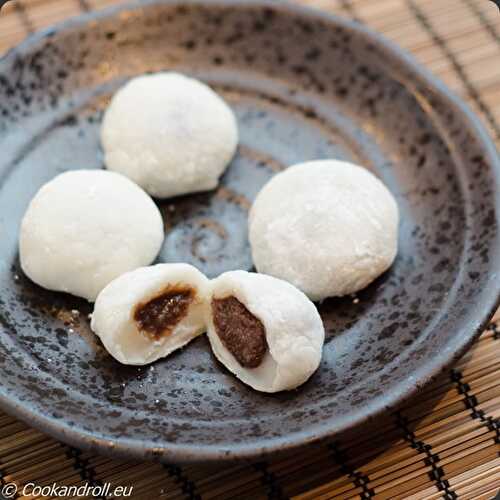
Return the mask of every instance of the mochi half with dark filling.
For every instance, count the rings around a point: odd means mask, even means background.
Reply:
[[[266,275],[241,271],[232,271],[223,274],[210,282],[209,304],[207,308],[207,333],[213,351],[218,360],[242,381],[257,390],[270,393],[296,388],[305,382],[319,366],[324,340],[324,329],[322,321],[313,303],[300,291],[289,283]]]
[[[154,266],[146,267],[124,274],[109,284],[97,297],[90,327],[100,338],[107,351],[121,363],[131,365],[144,365],[166,356],[205,331],[205,312],[209,280],[197,269],[187,264],[159,264]]]

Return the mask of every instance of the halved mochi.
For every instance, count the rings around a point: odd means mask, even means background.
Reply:
[[[160,264],[153,266],[140,268],[134,271],[124,274],[110,283],[97,297],[90,327],[100,338],[107,351],[116,359],[122,363],[130,365],[144,365],[166,356],[205,331],[205,311],[209,281],[199,270],[187,264]]]
[[[271,393],[296,388],[305,382],[319,366],[324,342],[324,327],[316,308],[306,295],[289,283],[266,275],[241,271],[230,271],[211,281],[210,288],[209,304],[207,308],[207,333],[213,351],[218,360],[244,383],[259,391]]]

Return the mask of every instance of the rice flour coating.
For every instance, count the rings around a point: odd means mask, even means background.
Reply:
[[[366,169],[347,162],[332,160],[321,160],[295,165],[273,177],[259,193],[251,209],[249,220],[249,236],[254,262],[258,271],[290,282],[316,301],[332,296],[341,296],[353,293],[365,287],[391,266],[397,253],[399,215],[396,201],[384,184]]]
[[[21,224],[20,237],[20,260],[23,271],[34,282],[47,289],[65,292],[94,301],[99,292],[110,282],[123,273],[149,264],[156,258],[164,239],[163,222],[158,208],[145,192],[124,176],[104,170],[76,170],[61,174],[41,187],[29,205]]]
[[[154,197],[163,198],[195,192],[210,190],[216,187],[219,179],[231,160],[236,150],[238,139],[237,123],[232,110],[211,88],[200,81],[172,72],[135,77],[115,94],[105,114],[101,132],[101,138],[107,168],[127,176]]]

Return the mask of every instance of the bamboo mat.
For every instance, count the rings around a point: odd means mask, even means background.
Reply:
[[[109,482],[113,486],[133,486],[132,499],[249,499],[272,498],[323,499],[492,499],[500,489],[500,313],[495,319],[474,346],[454,368],[374,429],[365,428],[353,439],[315,447],[288,457],[248,465],[220,466],[184,466],[129,462],[102,457],[70,447],[45,436],[13,418],[0,413],[0,486],[13,482],[20,486],[31,482],[41,486],[53,484],[101,486]],[[485,0],[302,0],[300,2],[353,18],[374,28],[408,50],[466,100],[487,126],[496,143],[500,146],[500,12],[493,2]],[[116,0],[14,0],[3,6],[0,15],[0,54],[22,40],[28,33],[81,12],[120,3]],[[109,491],[99,498],[113,498]],[[74,498],[88,498],[80,494]]]

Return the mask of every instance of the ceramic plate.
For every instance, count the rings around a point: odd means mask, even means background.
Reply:
[[[400,51],[359,24],[279,2],[227,1],[154,1],[87,15],[30,38],[0,61],[0,404],[5,410],[56,437],[79,446],[132,457],[184,461],[254,457],[340,435],[409,397],[461,354],[483,328],[498,302],[500,254],[498,233],[500,169],[497,153],[479,123],[455,96]],[[125,367],[112,360],[89,329],[90,304],[72,297],[46,291],[31,283],[20,270],[17,243],[20,220],[31,198],[42,184],[68,169],[103,168],[99,139],[101,117],[113,92],[136,74],[173,69],[205,80],[224,96],[237,114],[241,139],[238,153],[216,191],[159,202],[167,234],[159,262],[186,261],[213,276],[230,269],[253,268],[247,237],[247,211],[258,190],[275,173],[298,161],[335,157],[360,163],[378,175],[395,195],[401,212],[399,253],[393,268],[355,298],[328,300],[319,305],[327,336],[322,363],[316,374],[299,390],[275,395],[258,394],[240,383],[215,361],[204,336],[180,352],[148,367]]]

